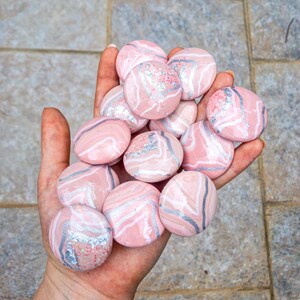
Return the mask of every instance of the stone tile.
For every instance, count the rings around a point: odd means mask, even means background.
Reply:
[[[196,300],[194,299],[201,300],[270,300],[270,293],[268,290],[260,291],[235,291],[225,290],[218,292],[202,292],[202,293],[195,291],[196,292],[191,291],[187,294],[181,293],[172,294],[174,295],[160,293],[154,294],[150,294],[136,295],[135,300],[175,300]]]
[[[236,85],[241,85],[249,88],[249,70],[246,38],[245,35],[245,27],[243,15],[243,5],[241,1],[233,1],[229,0],[219,1],[191,0],[182,1],[170,0],[162,1],[156,0],[150,1],[142,0],[115,0],[113,3],[112,22],[112,41],[120,47],[133,40],[140,39],[150,40],[157,43],[167,52],[174,47],[198,47],[206,49],[215,57],[219,70],[233,69],[236,75]]]
[[[10,0],[0,0],[0,4],[1,8],[0,13],[0,25],[1,29],[0,36],[0,47],[54,49],[91,50],[101,50],[105,48],[107,27],[106,29],[107,0],[74,1],[70,0],[63,1],[57,0],[48,1],[30,0],[22,0],[18,1]]]
[[[157,264],[140,285],[139,291],[171,291],[185,289],[191,289],[241,287],[266,287],[269,283],[263,221],[261,200],[257,172],[257,163],[230,183],[219,192],[219,205],[215,219],[205,232],[192,238],[183,238],[173,235]]]
[[[299,16],[300,6],[300,2],[296,0],[287,1],[277,0],[267,0],[263,1],[259,0],[248,0],[249,6],[250,22],[252,45],[252,51],[254,58],[273,59],[300,59],[300,20]],[[289,29],[288,31],[289,24],[291,24]]]
[[[269,207],[267,211],[269,228],[270,250],[272,266],[275,299],[299,299],[300,291],[300,283],[299,279],[300,269],[300,207],[298,206],[290,207]]]
[[[0,168],[0,202],[15,202],[36,203],[36,185],[40,156],[40,118],[43,108],[49,106],[55,106],[63,112],[69,121],[73,134],[80,127],[82,123],[92,117],[92,113],[97,67],[99,59],[97,55],[39,54],[0,52],[0,79],[1,91],[0,112],[1,116],[0,121],[0,151],[3,158]]]
[[[46,263],[46,255],[42,245],[39,221],[37,209],[33,208],[17,209],[2,209],[0,211],[0,225],[1,229],[0,234],[0,299],[31,299],[42,279]]]
[[[300,86],[296,82],[300,75],[300,63],[280,63],[276,64],[259,64],[256,68],[256,79],[257,93],[264,101],[268,110],[268,125],[264,135],[267,145],[266,149],[264,150],[263,157],[265,172],[266,186],[265,184],[267,201],[300,201],[300,187],[299,183],[300,171],[299,147],[300,143],[300,95]]]

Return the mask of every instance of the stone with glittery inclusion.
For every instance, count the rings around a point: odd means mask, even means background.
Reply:
[[[112,162],[119,158],[124,153],[130,142],[131,136],[131,132],[126,122],[122,120],[114,119],[116,118],[103,116],[101,117],[97,117],[89,121],[80,127],[73,139],[73,148],[76,155],[81,161],[91,164],[104,164]]]
[[[138,131],[147,125],[148,119],[143,118],[135,114],[130,108],[127,103],[125,99],[122,85],[119,85],[110,90],[105,96],[101,102],[100,113],[103,116],[113,117],[119,119],[124,120],[128,125],[132,133],[134,133]]]
[[[164,188],[160,196],[159,209],[160,218],[167,230],[179,236],[192,236],[198,234],[207,228],[213,219],[217,205],[217,194],[216,189],[212,181],[202,173],[194,171],[185,171],[173,177]]]
[[[151,61],[157,61],[163,63],[167,63],[167,56],[165,52],[155,43],[150,41],[142,40],[136,40],[127,44],[121,48],[118,54],[116,61],[116,68],[119,78],[124,82],[127,76],[132,69],[139,64],[144,62]]]
[[[59,211],[52,221],[49,232],[49,238],[50,246],[55,256],[64,266],[77,271],[89,271],[103,264],[104,262],[110,254],[112,249],[112,232],[109,224],[104,215],[97,210],[84,205],[77,204],[72,206],[65,207]]]
[[[184,152],[184,157],[182,166],[185,170],[196,171],[200,171],[212,179],[214,179],[224,174],[231,164],[234,154],[234,147],[233,142],[227,140],[218,135],[211,127],[209,121],[200,121],[191,125],[186,131],[180,139]]]
[[[147,245],[151,243],[160,237],[164,231],[164,227],[159,217],[158,210],[158,204],[160,193],[154,186],[143,182],[135,181],[129,181],[120,185],[111,192],[104,203],[103,212],[105,216],[110,224],[113,231],[113,238],[120,244],[129,247],[139,247]]]
[[[207,117],[212,127],[219,135],[228,140],[235,142],[245,142],[253,140],[260,136],[264,130],[267,124],[267,113],[266,108],[262,100],[253,92],[242,87],[235,87],[225,87],[215,92],[210,98],[206,107]]]
[[[168,60],[168,65],[177,72],[180,79],[183,90],[182,96],[182,100],[191,100],[201,96],[207,92],[213,83],[216,76],[217,69],[215,61],[212,55],[205,50],[198,48],[185,48],[174,55]]]
[[[101,212],[104,201],[108,195],[119,183],[119,178],[112,168],[107,165],[90,165],[83,162],[75,162],[65,169],[60,176],[58,180],[57,189],[58,196],[61,202],[64,206],[68,206],[76,204],[83,204],[97,209]]]
[[[147,119],[161,119],[166,117],[172,113],[176,109],[180,102],[182,91],[180,80],[176,72],[165,63],[157,62],[145,62],[138,65],[128,74],[124,83],[124,93],[126,101],[132,110],[138,115]]]
[[[149,131],[140,134],[133,139],[125,153],[123,159],[125,169],[129,174],[138,180],[146,182],[158,182],[167,179],[176,173],[180,167],[183,159],[183,150],[179,141],[172,135],[164,131]]]

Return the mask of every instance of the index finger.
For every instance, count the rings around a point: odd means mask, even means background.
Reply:
[[[198,105],[197,121],[204,120],[206,120],[206,107],[211,96],[219,89],[224,88],[222,87],[232,86],[234,82],[234,73],[230,70],[229,70],[225,72],[220,72],[217,74],[215,79],[212,85],[205,95],[203,97]]]
[[[112,88],[119,85],[119,78],[116,69],[116,59],[118,54],[118,50],[116,46],[110,43],[104,51],[99,62],[98,69],[96,86],[96,90],[94,102],[94,117],[98,117],[101,113],[99,112],[102,99]]]

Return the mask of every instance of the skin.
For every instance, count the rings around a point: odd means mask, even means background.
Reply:
[[[42,157],[38,182],[38,203],[43,242],[48,258],[44,278],[37,291],[34,299],[120,299],[124,300],[133,298],[139,284],[156,263],[165,247],[171,234],[166,231],[160,238],[150,245],[139,248],[127,248],[114,242],[112,253],[103,265],[89,272],[84,273],[72,271],[63,266],[53,255],[48,240],[48,234],[51,221],[62,207],[56,193],[56,185],[58,178],[64,169],[69,165],[70,147],[70,131],[67,121],[60,111],[55,108],[45,108],[42,115],[41,130],[41,153]],[[99,109],[102,99],[109,90],[119,84],[119,79],[117,75],[115,66],[118,50],[114,47],[107,47],[103,53],[98,68],[96,91],[94,103],[94,116],[99,116]],[[224,174],[213,181],[218,190],[248,167],[260,154],[264,147],[264,142],[259,139],[242,144],[236,149],[232,165]],[[210,90],[206,93],[198,107],[198,121],[206,118],[205,107],[210,96],[219,88],[233,85],[234,77],[232,71],[219,72]],[[121,162],[114,167],[119,175],[121,183],[130,179],[126,173]],[[183,48],[173,48],[169,54],[169,58]],[[164,186],[160,185],[160,189]]]

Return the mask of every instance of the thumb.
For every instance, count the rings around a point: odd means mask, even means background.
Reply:
[[[70,133],[69,126],[65,118],[60,111],[54,108],[45,108],[42,114],[41,131],[41,152],[42,156],[39,176],[38,179],[38,203],[43,237],[44,241],[47,240],[48,231],[51,221],[54,216],[62,206],[56,194],[56,184],[59,177],[63,170],[69,165],[70,143]]]
[[[42,114],[41,131],[41,152],[42,156],[39,176],[38,183],[38,195],[42,191],[48,186],[57,180],[62,171],[69,165],[70,143],[70,133],[69,126],[65,118],[60,111],[55,108],[45,108]]]
[[[111,43],[104,51],[101,57],[98,68],[96,87],[96,92],[94,102],[94,117],[98,117],[102,99],[111,89],[119,85],[119,78],[116,69],[116,61],[118,53],[118,49]]]

